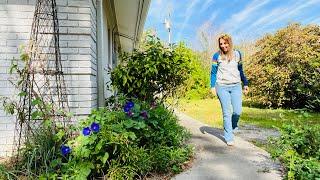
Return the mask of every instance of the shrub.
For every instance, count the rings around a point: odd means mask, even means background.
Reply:
[[[192,56],[185,45],[181,43],[171,47],[167,47],[161,43],[159,39],[153,36],[147,36],[147,37],[144,43],[145,47],[134,50],[132,54],[127,54],[125,53],[121,55],[121,62],[111,73],[112,84],[120,93],[124,93],[130,97],[137,97],[137,98],[150,101],[153,100],[155,95],[162,95],[162,100],[174,94],[179,87],[189,78],[192,69],[191,64],[191,60]]]
[[[30,137],[28,141],[20,152],[19,161],[14,161],[16,169],[8,168],[0,165],[0,178],[4,178],[15,179],[15,177],[33,179],[91,179],[103,177],[113,179],[132,179],[141,178],[151,173],[176,173],[181,171],[185,162],[191,157],[193,149],[184,143],[191,136],[183,127],[179,125],[177,117],[162,104],[142,102],[136,99],[127,101],[124,96],[116,96],[118,97],[109,99],[108,107],[95,110],[85,119],[81,121],[78,128],[74,128],[80,133],[72,133],[77,135],[67,138],[66,134],[71,134],[66,129],[57,127],[57,131],[48,130],[50,123],[44,124],[47,128],[40,128],[34,136]]]
[[[249,79],[251,90],[250,96],[253,101],[258,102],[264,105],[271,107],[300,108],[308,107],[310,109],[320,111],[320,90],[319,92],[320,84],[320,50],[320,26],[314,25],[302,26],[298,24],[289,24],[286,28],[278,30],[274,35],[270,34],[257,41],[256,45],[258,49],[256,53],[252,56],[252,60],[246,70]]]
[[[190,48],[190,54],[192,55],[191,62],[193,69],[191,73],[190,77],[186,82],[184,86],[180,88],[178,92],[179,92],[180,97],[183,97],[189,99],[204,99],[212,96],[209,90],[210,88],[210,73],[211,67],[207,66],[203,60],[199,53],[193,52]]]
[[[295,125],[293,124],[291,125],[284,125],[281,131],[281,137],[274,139],[270,139],[269,144],[269,148],[273,157],[277,157],[285,164],[287,171],[287,179],[315,179],[320,178],[320,125],[311,125],[299,124]]]
[[[104,177],[112,179],[132,179],[145,176],[149,173],[156,172],[179,172],[183,163],[187,161],[191,155],[192,149],[184,144],[189,134],[184,128],[179,125],[176,116],[162,105],[154,103],[150,104],[136,100],[124,102],[124,99],[118,98],[114,101],[114,105],[108,108],[94,109],[87,119],[81,121],[79,130],[81,134],[73,139],[70,140],[61,146],[61,156],[53,161],[55,166],[56,170],[51,172],[42,174],[41,178],[51,178],[55,177],[73,179],[82,179]]]

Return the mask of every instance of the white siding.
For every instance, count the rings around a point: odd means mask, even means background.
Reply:
[[[71,111],[79,118],[89,114],[92,108],[97,107],[97,76],[96,23],[96,0],[57,0],[59,23],[61,56],[63,67],[63,72],[69,74],[65,78],[68,89]],[[34,10],[35,0],[0,0],[0,96],[10,96],[17,95],[9,81],[8,69],[11,63],[12,57],[19,58],[18,49],[20,44],[26,43],[29,38]],[[3,110],[2,104],[0,104],[0,156],[7,156],[11,155],[11,150],[13,142],[14,128],[15,117],[6,115]]]

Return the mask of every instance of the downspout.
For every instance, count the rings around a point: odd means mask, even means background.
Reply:
[[[97,106],[99,107],[103,107],[104,105],[104,79],[103,75],[102,58],[102,34],[102,22],[103,0],[99,0],[97,4],[96,12],[97,16],[96,18],[97,24],[96,30],[97,38],[96,44],[97,56]]]
[[[140,0],[139,3],[139,8],[137,17],[138,17],[136,24],[135,35],[134,40],[135,38],[135,41],[133,45],[134,45],[134,47],[136,46],[139,40],[141,34],[138,33],[142,33],[142,32],[140,28],[142,28],[144,23],[145,19],[142,18],[142,14],[143,15],[146,13],[149,8],[150,4],[150,0]]]
[[[144,2],[144,0],[139,0],[139,5],[137,13],[138,13],[136,17],[138,18],[136,22],[136,26],[133,40],[133,48],[135,48],[137,40],[138,40],[138,34],[140,25],[140,21],[141,19],[142,13]]]

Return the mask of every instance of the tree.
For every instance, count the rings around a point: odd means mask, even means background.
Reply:
[[[258,49],[256,53],[252,57],[252,61],[248,67],[247,72],[251,88],[251,96],[252,100],[271,107],[300,108],[306,107],[320,112],[320,73],[320,26],[314,25],[301,26],[300,24],[291,24],[284,28],[279,30],[274,34],[269,34],[257,41],[256,45]]]

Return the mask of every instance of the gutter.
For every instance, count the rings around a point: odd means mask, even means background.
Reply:
[[[139,6],[138,11],[135,31],[133,41],[133,48],[135,48],[138,43],[139,40],[143,31],[143,29],[142,29],[144,25],[146,18],[146,15],[148,11],[150,4],[150,0],[139,0]],[[141,18],[144,17],[145,17],[145,18]]]

